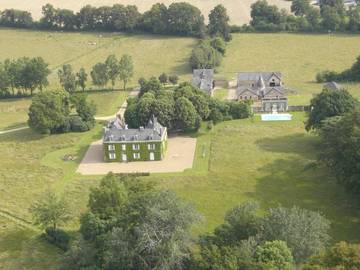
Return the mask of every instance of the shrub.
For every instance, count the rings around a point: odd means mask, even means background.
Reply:
[[[65,251],[68,250],[70,241],[70,236],[64,231],[60,229],[58,229],[54,230],[53,228],[49,227],[50,228],[46,228],[44,236],[47,241],[52,244]]]
[[[90,128],[86,122],[81,119],[81,117],[77,116],[70,116],[69,121],[70,123],[71,131],[78,132],[84,132],[89,130]]]
[[[211,121],[208,121],[207,125],[207,129],[210,130],[212,130],[214,126],[213,121],[209,120]]]

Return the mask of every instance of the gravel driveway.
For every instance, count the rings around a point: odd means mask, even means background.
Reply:
[[[155,161],[120,163],[108,163],[103,161],[102,140],[92,143],[79,166],[77,172],[83,175],[103,175],[109,172],[120,173],[127,173],[144,172],[155,173],[176,172],[180,172],[192,167],[196,146],[196,139],[182,136],[168,137],[168,148],[165,157],[162,161]]]

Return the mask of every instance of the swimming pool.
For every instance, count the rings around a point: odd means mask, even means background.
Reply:
[[[292,115],[290,114],[262,114],[261,116],[261,120],[264,121],[288,121],[292,120]]]

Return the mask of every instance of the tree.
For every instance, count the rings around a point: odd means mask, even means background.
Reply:
[[[227,14],[227,10],[226,9],[223,5],[219,4],[210,12],[209,17],[209,21],[208,30],[210,35],[213,36],[219,36],[223,38],[224,40],[229,41],[231,40],[229,21],[230,20]]]
[[[89,103],[87,101],[87,96],[83,94],[76,94],[71,96],[71,101],[75,108],[78,115],[82,120],[83,121],[87,123],[92,127],[95,123],[95,118],[94,118],[96,111],[96,107],[93,102]]]
[[[170,129],[172,126],[172,122],[175,116],[174,115],[175,102],[172,94],[165,93],[163,94],[158,95],[153,104],[153,108],[152,112],[157,118],[159,122],[160,123]]]
[[[354,110],[358,105],[358,101],[353,97],[346,90],[334,91],[324,89],[321,93],[317,95],[311,100],[310,105],[311,110],[308,114],[308,119],[306,125],[306,130],[317,129],[321,127],[322,121],[329,117],[337,116],[345,114],[347,112]]]
[[[83,238],[66,256],[66,269],[82,269],[86,267],[94,269],[126,269],[130,270],[141,269],[181,269],[185,260],[190,254],[190,231],[193,224],[198,220],[198,216],[191,206],[177,198],[173,192],[156,190],[153,184],[145,182],[131,176],[124,176],[109,174],[101,181],[100,187],[90,190],[89,210],[81,217],[81,233]]]
[[[176,127],[180,128],[181,129],[190,129],[195,127],[195,123],[198,115],[195,108],[191,102],[186,98],[184,97],[180,97],[175,101],[175,105]]]
[[[311,7],[310,4],[309,0],[293,0],[291,6],[291,12],[293,12],[296,16],[300,16],[302,17],[306,15]]]
[[[63,89],[70,93],[76,91],[76,87],[77,83],[76,76],[73,72],[72,66],[70,64],[66,64],[59,70],[58,71],[58,75],[60,82],[61,86],[62,84]]]
[[[116,81],[120,73],[120,68],[119,63],[115,55],[111,55],[106,59],[105,64],[107,68],[107,76],[111,82],[112,86],[112,88],[114,88]]]
[[[322,25],[324,29],[333,30],[331,31],[339,30],[342,28],[343,24],[343,17],[338,13],[336,8],[326,5],[321,9],[322,23]]]
[[[320,253],[326,246],[329,240],[328,231],[331,223],[319,213],[294,207],[289,209],[281,207],[270,209],[264,220],[263,236],[264,240],[269,241],[279,240],[284,241],[291,250],[296,263],[301,263],[310,257]]]
[[[46,5],[42,7],[42,12],[43,16],[40,20],[40,24],[43,28],[48,29],[52,29],[55,27],[56,23],[57,10],[50,4],[46,4]]]
[[[196,7],[188,3],[184,2],[174,3],[170,4],[167,14],[167,21],[168,29],[169,33],[173,34],[189,36],[203,36],[205,29],[204,18],[202,15],[200,10]]]
[[[88,74],[86,72],[84,68],[83,69],[82,67],[76,75],[77,79],[76,83],[80,86],[83,91],[85,91],[87,79],[88,78]]]
[[[295,269],[293,259],[291,252],[287,246],[285,242],[276,240],[271,242],[265,242],[264,244],[257,246],[255,253],[255,260],[264,264],[270,269],[279,270],[288,270]]]
[[[68,117],[70,112],[69,101],[69,96],[67,92],[63,91],[45,91],[47,92],[40,93],[33,97],[32,102],[29,109],[29,118],[28,123],[31,128],[38,132],[46,134],[69,131],[68,122]]]
[[[9,95],[9,89],[11,85],[11,83],[9,75],[5,68],[6,67],[2,64],[0,64],[0,97]]]
[[[311,258],[308,264],[301,269],[306,270],[311,270],[326,269],[330,270],[343,269],[360,269],[360,244],[350,244],[345,242],[341,242],[336,244],[328,250],[318,256]]]
[[[179,79],[177,75],[170,75],[169,78],[169,82],[173,84],[174,85],[176,85],[177,84]]]
[[[219,52],[223,55],[225,55],[226,49],[226,44],[221,38],[217,37],[213,39],[212,39],[210,43],[211,47],[218,51]]]
[[[357,110],[347,113],[342,116],[328,118],[326,121],[323,121],[319,134],[320,134],[320,151],[319,160],[329,167],[329,168],[335,175],[338,181],[349,191],[354,194],[360,194],[360,188],[359,163],[360,157],[359,150],[360,144],[359,140],[360,116],[358,108]]]
[[[107,67],[105,63],[97,63],[95,66],[94,65],[90,74],[92,78],[93,84],[97,86],[104,87],[106,86],[109,80],[107,71]]]
[[[25,28],[29,28],[33,26],[34,22],[30,12],[13,9],[4,9],[0,14],[0,24],[4,26],[11,27]]]
[[[137,104],[137,115],[139,120],[140,126],[144,126],[146,125],[153,114],[153,107],[156,101],[154,94],[150,92],[149,92],[145,94],[144,94]]]
[[[202,94],[198,94],[193,96],[188,99],[191,101],[200,117],[204,120],[206,120],[208,117],[210,113],[209,105],[208,102],[207,98],[203,95]]]
[[[159,77],[159,81],[164,85],[168,82],[168,75],[166,73],[162,73]]]
[[[251,21],[250,23],[252,26],[260,28],[266,26],[269,28],[276,26],[278,26],[281,22],[283,17],[277,6],[271,5],[270,6],[266,0],[259,0],[251,5]]]
[[[162,3],[157,3],[152,6],[150,10],[144,13],[142,18],[143,22],[143,27],[147,30],[153,33],[158,34],[166,34],[168,30],[168,11],[166,5]]]
[[[126,54],[122,56],[119,63],[119,74],[120,80],[122,80],[123,81],[124,91],[126,90],[126,86],[133,76],[133,72],[134,68],[132,59],[133,58],[129,55]]]
[[[44,229],[50,227],[55,231],[56,231],[59,225],[66,224],[71,218],[69,214],[68,206],[66,202],[63,198],[59,198],[55,193],[49,191],[44,194],[41,199],[32,205],[30,211],[33,215],[34,220],[36,225],[40,225]]]
[[[151,77],[148,81],[144,79],[140,81],[139,79],[140,85],[140,96],[141,96],[148,92],[152,92],[156,94],[160,92],[161,91],[163,87],[159,80],[155,77]]]
[[[190,59],[190,64],[193,69],[209,69],[214,68],[220,65],[222,59],[221,58],[221,54],[215,49],[208,44],[204,43],[201,43],[193,49]]]

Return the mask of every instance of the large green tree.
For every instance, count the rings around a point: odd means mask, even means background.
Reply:
[[[58,70],[58,75],[60,82],[60,83],[64,90],[71,93],[76,91],[77,82],[76,78],[76,74],[74,73],[71,65],[69,64],[64,64],[61,69]]]
[[[345,114],[345,113],[353,110],[358,106],[358,102],[349,92],[345,90],[335,91],[324,89],[321,93],[317,95],[311,100],[310,105],[310,111],[308,114],[308,119],[306,124],[306,128],[308,131],[312,129],[317,129],[321,127],[322,121],[329,117],[337,116]]]
[[[209,17],[209,21],[208,30],[210,35],[215,36],[219,36],[223,38],[224,40],[229,41],[231,40],[230,28],[229,23],[229,16],[227,15],[227,11],[225,7],[221,4],[219,4],[210,12]]]
[[[107,65],[104,63],[98,63],[94,65],[90,74],[94,85],[102,87],[105,87],[109,81]]]
[[[115,55],[111,55],[106,59],[105,64],[107,68],[107,76],[111,82],[112,86],[113,89],[118,78],[120,73],[120,69],[119,62],[116,57]]]
[[[256,247],[255,254],[255,260],[262,263],[268,267],[268,269],[279,270],[291,270],[295,269],[293,258],[291,251],[287,246],[285,242],[276,240],[271,242],[266,242],[263,244]]]
[[[129,55],[126,54],[122,56],[119,62],[119,77],[122,82],[123,80],[123,89],[126,90],[126,86],[133,76],[134,68],[132,57]]]

